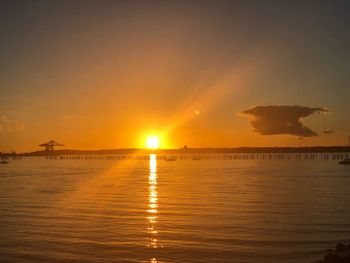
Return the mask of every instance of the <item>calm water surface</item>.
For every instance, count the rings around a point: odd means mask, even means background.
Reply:
[[[335,161],[288,161],[218,160],[180,160],[173,162],[158,160],[153,155],[150,160],[98,161],[74,160],[70,161],[56,160],[48,161],[38,158],[15,161],[0,167],[0,262],[224,262],[311,262],[322,257],[324,250],[350,238],[350,167],[338,165]]]

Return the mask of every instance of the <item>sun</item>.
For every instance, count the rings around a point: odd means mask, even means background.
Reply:
[[[152,149],[158,149],[159,147],[159,138],[156,136],[151,136],[147,138],[146,142],[147,148]]]

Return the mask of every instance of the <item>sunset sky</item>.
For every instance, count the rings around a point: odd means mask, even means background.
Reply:
[[[64,144],[70,149],[90,149],[144,147],[147,136],[159,136],[161,148],[178,148],[186,144],[192,147],[285,146],[346,145],[350,134],[350,31],[350,1],[120,1],[11,1],[0,1],[0,151],[30,151],[39,149],[38,144],[53,139]]]

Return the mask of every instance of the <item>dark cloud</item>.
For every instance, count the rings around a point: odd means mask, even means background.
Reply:
[[[323,133],[326,134],[332,134],[335,132],[331,129],[326,129],[328,130],[324,130]]]
[[[246,115],[250,117],[250,122],[255,132],[264,135],[276,135],[285,134],[303,137],[317,136],[317,133],[309,128],[303,125],[300,120],[301,118],[305,118],[315,113],[320,113],[327,112],[327,110],[323,108],[314,108],[299,106],[258,106],[241,112],[241,114]]]

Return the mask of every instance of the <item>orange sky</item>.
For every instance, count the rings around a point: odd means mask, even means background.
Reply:
[[[0,45],[1,90],[0,103],[0,151],[26,151],[37,150],[39,144],[52,139],[65,144],[69,149],[87,149],[143,147],[147,135],[160,135],[162,148],[180,147],[186,144],[192,147],[207,147],[337,145],[346,144],[350,128],[348,120],[349,76],[347,62],[350,55],[346,45],[350,39],[338,27],[346,17],[341,7],[331,9],[325,4],[319,6],[317,11],[307,4],[282,4],[278,2],[262,5],[257,2],[251,5],[229,1],[208,2],[198,5],[196,1],[172,2],[153,1],[147,4],[141,1],[117,2],[77,2],[73,3],[45,2],[5,4],[0,14],[0,27],[3,41]],[[326,114],[309,116],[303,123],[319,134],[301,139],[297,136],[287,135],[261,135],[254,131],[247,118],[236,114],[258,105],[298,105],[327,108],[330,112]],[[325,135],[324,130],[333,130]]]

